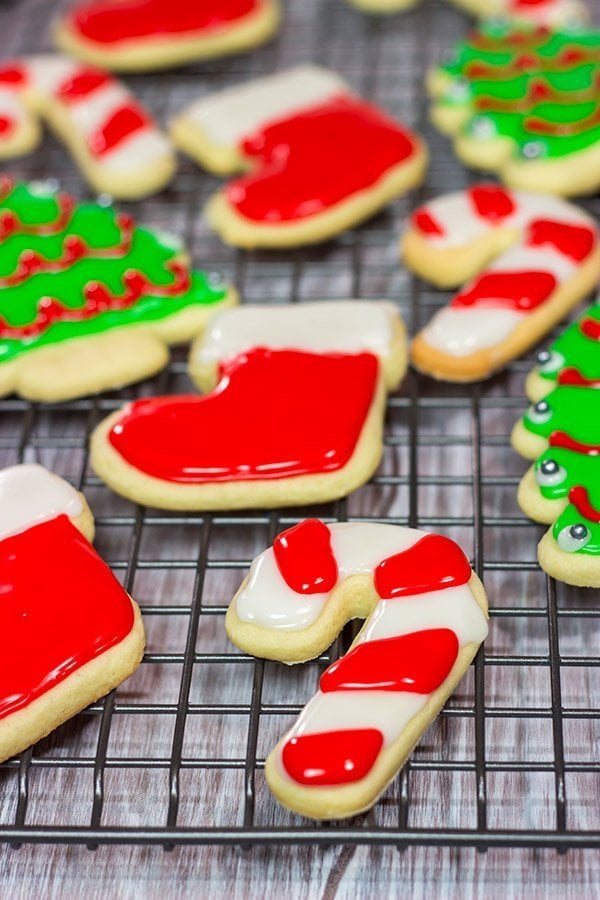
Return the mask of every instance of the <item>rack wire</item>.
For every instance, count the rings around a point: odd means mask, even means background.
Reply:
[[[541,528],[523,517],[515,503],[516,486],[526,466],[511,451],[507,435],[524,405],[523,383],[532,359],[520,360],[487,383],[466,388],[439,384],[411,372],[388,406],[384,459],[375,479],[347,499],[315,508],[229,514],[174,515],[137,506],[112,494],[89,469],[88,435],[99,420],[129,398],[188,389],[184,350],[177,350],[168,368],[153,380],[121,391],[49,407],[10,398],[0,401],[0,465],[37,460],[83,489],[97,518],[97,548],[141,605],[149,638],[143,665],[128,682],[29,750],[0,766],[0,840],[18,848],[24,842],[104,843],[189,844],[361,844],[556,847],[599,847],[600,617],[595,595],[547,580],[535,561]],[[443,531],[461,542],[486,584],[491,603],[491,635],[465,679],[379,803],[367,815],[341,823],[313,823],[285,811],[269,794],[262,771],[267,753],[312,694],[323,667],[344,652],[356,630],[349,625],[327,653],[313,663],[291,669],[242,654],[225,639],[222,617],[251,560],[279,531],[309,514],[339,520],[381,521]],[[224,246],[207,229],[200,210],[218,182],[183,159],[173,184],[159,196],[130,206],[139,221],[183,236],[197,265],[223,273],[237,285],[245,301],[283,303],[333,297],[390,297],[398,302],[413,333],[448,296],[406,273],[397,261],[397,239],[415,203],[470,182],[471,176],[454,160],[448,142],[429,128],[422,76],[466,30],[469,20],[448,6],[430,2],[394,19],[369,20],[339,0],[295,0],[287,3],[285,27],[277,41],[249,55],[128,81],[162,121],[199,95],[293,63],[310,60],[339,70],[355,87],[425,134],[432,156],[427,186],[359,228],[324,246],[285,253],[240,253]],[[49,48],[39,30],[56,6],[46,0],[17,0],[0,5],[4,58]],[[64,151],[49,135],[34,156],[5,166],[10,175],[33,179],[58,178],[64,188],[84,197],[87,190]],[[599,199],[584,205],[600,214]]]

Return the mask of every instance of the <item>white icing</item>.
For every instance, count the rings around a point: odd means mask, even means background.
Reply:
[[[63,56],[57,55],[43,55],[26,58],[25,64],[31,83],[36,90],[46,95],[54,94],[61,86],[83,68],[82,64]]]
[[[524,319],[526,314],[511,309],[499,308],[455,307],[446,307],[435,314],[421,334],[424,339],[431,347],[457,357],[466,356],[479,350],[498,344],[507,338],[518,324]]]
[[[191,105],[184,112],[196,126],[200,127],[212,142],[234,148],[245,138],[267,124],[325,101],[333,95],[348,91],[347,85],[335,74],[325,69],[310,65],[303,65],[292,69],[257,79],[203,98]]]
[[[4,87],[0,87],[0,116],[5,118],[17,124],[22,123],[28,118],[23,106],[14,90]],[[7,131],[0,139],[12,137],[10,131]]]
[[[513,213],[495,223],[480,216],[470,198],[469,192],[465,190],[450,193],[435,199],[422,207],[442,228],[444,234],[422,234],[423,238],[436,247],[458,247],[469,243],[476,238],[498,228],[507,229],[517,229],[524,232],[528,224],[536,219],[543,218],[569,223],[595,227],[593,219],[573,204],[554,196],[516,191],[508,191],[516,208]]]
[[[404,729],[412,717],[425,705],[429,695],[386,691],[349,691],[323,693],[319,690],[305,707],[294,725],[286,736],[286,741],[293,737],[324,732],[361,728],[376,728],[384,735],[384,746],[392,742]]]
[[[236,612],[239,619],[259,626],[276,630],[299,631],[308,627],[316,621],[328,599],[328,593],[302,595],[295,592],[285,582],[276,564],[273,549],[269,548],[257,557],[251,565],[248,583],[236,599]],[[332,549],[338,565],[339,583],[352,574],[370,574],[383,559],[407,549],[424,536],[425,532],[393,525],[358,523],[338,523],[330,526]]]
[[[526,271],[544,271],[554,275],[558,283],[564,281],[574,273],[578,265],[572,258],[541,245],[532,246],[519,244],[512,247],[500,256],[489,265],[486,271],[505,272]]]
[[[116,171],[136,171],[140,168],[151,164],[171,154],[171,148],[168,138],[155,128],[143,128],[131,134],[108,152],[95,160],[105,168]]]
[[[344,301],[323,301],[290,305],[245,305],[227,310],[213,318],[196,355],[197,362],[203,365],[210,365],[232,357],[258,346],[263,346],[275,349],[291,348],[315,352],[372,352],[384,360],[390,356],[393,318],[398,313],[392,303],[348,300]]]
[[[62,479],[36,464],[25,464],[7,468],[0,472],[0,539],[22,532],[33,526],[50,520],[62,514],[75,518],[84,511],[81,497],[74,488]]]
[[[132,99],[131,93],[122,83],[111,80],[85,96],[81,101],[65,105],[73,126],[86,138],[95,133],[122,107],[131,103]]]

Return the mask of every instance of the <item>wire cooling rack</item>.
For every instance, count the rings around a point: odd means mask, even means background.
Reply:
[[[553,847],[600,846],[600,672],[598,595],[547,580],[536,563],[536,544],[542,530],[519,513],[514,494],[525,465],[510,449],[508,434],[524,405],[523,382],[532,360],[521,360],[489,382],[468,388],[441,385],[411,372],[388,406],[384,459],[375,479],[343,501],[315,508],[228,515],[171,515],[134,505],[112,494],[89,469],[87,447],[90,431],[101,418],[130,398],[189,389],[183,349],[159,377],[127,390],[49,407],[9,398],[0,401],[0,465],[37,460],[83,489],[96,515],[98,549],[143,608],[149,644],[142,666],[121,688],[0,769],[0,840],[19,846],[22,842],[145,843],[170,847],[180,843],[250,844],[343,843]],[[251,560],[279,531],[307,515],[337,520],[381,521],[443,531],[462,543],[485,582],[491,603],[490,638],[446,708],[417,746],[409,763],[369,814],[343,823],[311,823],[280,808],[267,790],[263,769],[265,756],[315,690],[320,671],[349,645],[356,627],[348,626],[327,655],[307,665],[289,668],[243,655],[225,639],[223,615]],[[393,298],[400,304],[412,333],[448,298],[400,268],[396,242],[414,203],[469,183],[470,175],[453,159],[448,142],[428,127],[422,76],[466,30],[469,20],[448,6],[425,2],[416,10],[391,19],[371,20],[350,9],[343,0],[289,0],[283,32],[275,42],[244,57],[128,81],[163,122],[199,94],[308,59],[337,69],[358,89],[425,134],[432,152],[427,186],[364,226],[325,246],[284,253],[241,253],[225,247],[207,229],[200,210],[217,183],[184,159],[171,186],[159,196],[129,206],[141,222],[183,236],[196,264],[231,277],[246,301],[281,303],[333,297]],[[56,4],[37,0],[0,4],[3,57],[49,49],[43,33]],[[5,166],[10,175],[35,179],[58,178],[65,189],[86,197],[86,189],[65,152],[49,137],[32,157]],[[599,200],[584,205],[600,214]]]

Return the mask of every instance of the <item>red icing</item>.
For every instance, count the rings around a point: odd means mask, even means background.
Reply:
[[[576,367],[566,367],[559,372],[557,381],[558,385],[576,386],[596,389],[600,388],[600,379],[591,379],[584,377]]]
[[[157,285],[152,282],[142,273],[134,269],[126,270],[122,279],[124,289],[122,294],[118,295],[99,282],[90,282],[83,288],[84,300],[83,306],[72,308],[66,307],[53,297],[44,297],[39,301],[35,321],[24,326],[13,326],[0,316],[0,338],[21,339],[39,335],[45,331],[53,324],[60,321],[77,322],[92,318],[109,310],[123,310],[135,305],[143,296],[166,297],[176,296],[188,290],[190,285],[189,273],[183,264],[176,262],[165,262],[166,267],[173,273],[174,279],[172,285]]]
[[[1,573],[0,614],[2,618],[3,649],[0,655],[0,718],[22,709],[86,664],[123,640],[131,631],[134,621],[133,610],[129,598],[110,570],[66,516],[62,516],[0,541],[0,569]]]
[[[120,0],[116,3],[109,0],[99,0],[77,7],[70,19],[71,26],[87,39],[103,44],[116,44],[123,41],[145,38],[174,36],[189,37],[185,32],[217,32],[260,9],[263,0],[178,0],[174,3],[170,0]]]
[[[437,590],[467,583],[471,576],[471,568],[461,548],[452,540],[442,535],[428,534],[411,547],[382,561],[377,567],[374,574],[374,582],[377,593],[381,599],[395,598]]]
[[[515,205],[509,192],[495,185],[481,185],[476,187],[471,188],[468,192],[471,201],[478,215],[487,220],[493,224],[497,223],[514,213],[515,209]]]
[[[60,85],[57,91],[57,95],[61,101],[70,104],[79,102],[95,91],[99,88],[104,86],[112,80],[110,75],[100,70],[90,69],[82,69],[75,75]]]
[[[593,506],[589,498],[588,488],[581,486],[573,486],[570,490],[568,496],[569,502],[574,505],[580,514],[589,521],[596,523],[600,523],[600,511]]]
[[[561,431],[556,431],[551,434],[549,438],[549,446],[571,450],[578,453],[588,455],[600,455],[600,445],[588,444],[578,441],[565,432]]]
[[[0,243],[14,234],[38,235],[43,236],[57,234],[66,229],[72,217],[76,202],[67,194],[60,193],[56,195],[57,213],[55,218],[47,223],[31,225],[22,222],[12,210],[4,210],[0,212]],[[12,188],[12,184],[9,179],[4,178],[0,180],[0,199],[4,198]],[[118,222],[122,228],[131,220],[126,216],[120,216]]]
[[[431,693],[441,686],[448,676],[458,655],[459,645],[457,635],[451,629],[441,628],[419,631],[399,636],[359,643],[350,652],[330,666],[321,677],[320,688],[322,692],[353,690],[370,690],[404,692],[427,694]]]
[[[0,116],[0,135],[6,135],[10,133],[15,128],[16,124],[14,120],[5,116]]]
[[[6,85],[14,85],[23,86],[27,79],[25,68],[17,64],[7,64],[2,68],[0,68],[0,83]]]
[[[291,350],[274,351],[258,348],[225,362],[221,368],[221,380],[213,392],[203,397],[186,396],[154,398],[137,401],[123,411],[109,435],[110,443],[126,462],[150,476],[174,482],[195,483],[272,479],[338,470],[348,462],[354,451],[373,401],[378,373],[378,359],[372,355],[314,354]]]
[[[282,763],[289,776],[299,784],[319,786],[345,784],[358,781],[367,775],[375,763],[383,745],[383,735],[379,730],[367,728],[326,732],[295,737],[285,743],[282,750]]]
[[[133,102],[119,108],[99,129],[89,136],[88,141],[89,148],[94,154],[101,156],[113,150],[116,146],[136,132],[153,126],[153,122],[143,108]]]
[[[119,242],[113,246],[105,248],[96,248],[92,250],[78,235],[67,235],[63,242],[63,248],[61,256],[54,260],[50,260],[31,250],[24,251],[19,257],[15,271],[10,275],[0,279],[0,287],[13,287],[22,283],[33,275],[43,272],[57,273],[70,268],[75,262],[87,258],[114,258],[123,256],[130,252],[131,247],[134,223],[132,218],[126,215],[121,215],[116,218],[116,223],[121,230]],[[16,220],[13,216],[11,225],[16,225]],[[0,216],[0,227],[5,224]]]
[[[495,271],[484,274],[473,282],[469,287],[454,297],[449,306],[454,307],[466,307],[470,306],[489,307],[503,307],[525,312],[531,311],[546,301],[556,287],[556,279],[551,273],[540,271],[499,272]]]
[[[564,255],[569,257],[578,262],[585,260],[592,250],[596,241],[596,235],[593,229],[587,226],[581,226],[548,220],[536,220],[530,224],[526,241],[529,246],[544,245],[551,245]]]
[[[276,564],[287,585],[299,594],[311,594],[329,592],[335,587],[338,577],[338,569],[331,545],[331,534],[329,528],[319,519],[307,519],[276,537],[273,546]]]
[[[412,225],[418,230],[425,234],[432,235],[436,235],[440,236],[444,235],[444,229],[433,217],[426,209],[419,209],[412,215]]]
[[[600,341],[600,321],[597,320],[590,317],[586,317],[581,322],[579,327],[582,334],[591,340]]]
[[[250,220],[273,224],[313,216],[342,202],[358,192],[370,189],[394,168],[408,161],[416,151],[415,139],[409,132],[373,106],[358,99],[342,95],[291,117],[267,126],[243,142],[243,152],[257,167],[251,172],[233,181],[224,189],[226,198],[239,214]]]

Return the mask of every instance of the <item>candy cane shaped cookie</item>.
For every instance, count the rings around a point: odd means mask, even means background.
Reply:
[[[168,138],[160,132],[150,114],[135,98],[127,87],[102,70],[91,68],[62,56],[38,56],[4,63],[0,69],[0,160],[32,152],[40,141],[39,119],[46,121],[68,149],[93,190],[120,198],[137,198],[157,191],[169,182],[175,170],[175,157]]]
[[[588,379],[576,368],[568,367],[560,370],[554,389],[532,405],[513,430],[512,445],[521,455],[537,460],[521,480],[517,495],[519,506],[533,520],[553,525],[539,543],[538,552],[539,563],[547,573],[563,581],[580,586],[600,587],[600,380]],[[600,349],[596,343],[596,356],[600,357]]]
[[[426,164],[426,148],[420,138],[376,107],[358,98],[338,76],[324,69],[306,65],[262,78],[199,100],[178,116],[170,126],[174,143],[205,167],[222,175],[250,169],[212,197],[207,208],[208,221],[227,243],[244,247],[287,247],[323,241],[365,220],[396,197],[422,181]]]
[[[557,378],[563,368],[576,368],[586,380],[600,380],[600,304],[597,302],[585,311],[576,322],[572,323],[548,348],[540,351],[537,355],[538,364],[527,377],[526,384],[527,396],[535,402],[541,399],[556,386]]]
[[[132,218],[105,204],[76,202],[74,198],[45,183],[14,183],[0,176],[0,395],[14,392],[37,401],[56,402],[122,386],[157,373],[169,360],[168,346],[198,336],[216,310],[236,302],[236,293],[208,274],[190,269],[178,239],[139,228]]]
[[[276,31],[280,18],[279,0],[178,0],[174,3],[169,0],[93,0],[77,4],[57,22],[55,33],[56,42],[61,49],[90,63],[117,71],[151,71],[193,61],[217,57],[249,49],[266,41]]]
[[[397,772],[467,670],[487,632],[487,597],[460,547],[447,537],[393,525],[354,523],[328,525],[311,518],[278,535],[272,547],[258,556],[231,604],[226,617],[227,634],[236,645],[253,654],[292,664],[321,654],[351,618],[367,619],[348,653],[323,673],[319,690],[266,760],[266,776],[272,792],[288,808],[315,818],[343,818],[369,809]]]
[[[207,393],[204,397],[189,395],[149,398],[132,403],[108,417],[94,432],[91,443],[92,465],[113,490],[137,502],[168,509],[227,509],[311,504],[341,497],[363,484],[375,471],[381,456],[386,390],[396,386],[406,369],[405,331],[394,305],[384,302],[334,301],[286,306],[240,307],[237,313],[217,315],[203,339],[193,347],[190,368],[192,376]]]
[[[0,471],[0,618],[3,644],[0,656],[0,762],[25,749],[132,675],[141,661],[145,640],[139,609],[89,543],[93,536],[93,518],[84,498],[66,482],[37,465],[19,465]]]
[[[408,266],[424,278],[446,288],[471,279],[413,340],[412,359],[417,368],[444,381],[473,381],[489,376],[529,348],[548,331],[596,284],[600,271],[600,247],[595,222],[580,209],[558,198],[506,190],[494,185],[485,184],[442,196],[417,210],[402,243],[402,254]]]

